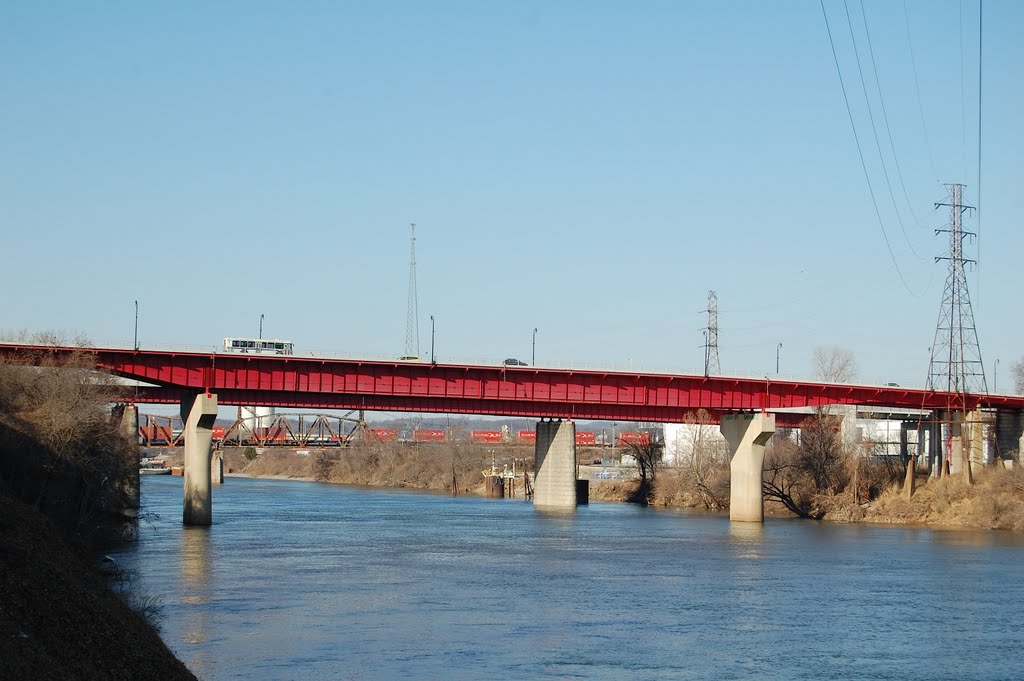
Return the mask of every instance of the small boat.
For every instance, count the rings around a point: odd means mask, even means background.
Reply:
[[[140,460],[139,475],[167,475],[171,473],[171,468],[167,467],[164,459],[152,458],[144,458]]]

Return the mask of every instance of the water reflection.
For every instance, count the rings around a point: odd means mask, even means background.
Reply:
[[[210,529],[202,527],[185,527],[181,529],[179,553],[180,595],[179,600],[185,607],[181,615],[181,627],[180,640],[190,646],[186,653],[182,656],[188,667],[201,676],[209,666],[208,651],[202,647],[209,639],[209,605],[211,598],[211,550]]]
[[[728,526],[729,543],[735,556],[745,559],[758,559],[762,557],[761,549],[765,540],[765,527],[763,523],[740,522],[730,522]]]

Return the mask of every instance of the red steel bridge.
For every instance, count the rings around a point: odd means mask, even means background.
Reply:
[[[220,404],[320,409],[354,409],[628,421],[686,422],[698,408],[708,410],[715,419],[723,414],[750,411],[775,411],[779,425],[798,425],[806,414],[787,414],[785,410],[838,404],[938,411],[971,411],[977,408],[1024,410],[1024,396],[958,394],[889,386],[879,387],[814,382],[610,371],[551,369],[533,367],[436,364],[419,362],[336,359],[275,355],[257,355],[0,344],[0,359],[21,364],[63,363],[76,357],[112,374],[150,384],[125,394],[128,400],[143,403],[175,403],[199,392],[216,393]]]

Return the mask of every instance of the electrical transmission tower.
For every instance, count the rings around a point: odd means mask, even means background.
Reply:
[[[717,293],[711,289],[708,294],[708,306],[706,311],[708,316],[708,325],[705,333],[706,337],[705,350],[705,365],[704,370],[705,376],[721,374],[718,341],[718,304]]]
[[[932,347],[927,385],[928,389],[960,393],[984,394],[988,392],[964,266],[976,262],[963,256],[963,239],[974,234],[962,230],[962,214],[974,208],[962,203],[963,184],[945,184],[949,193],[948,202],[935,203],[935,207],[946,206],[950,212],[948,229],[937,229],[936,233],[949,232],[949,255],[936,258],[936,262],[948,259],[949,267]]]
[[[405,358],[419,358],[418,303],[416,271],[416,254],[415,247],[416,243],[415,228],[415,223],[411,223],[411,241],[409,273],[407,320],[405,347]]]

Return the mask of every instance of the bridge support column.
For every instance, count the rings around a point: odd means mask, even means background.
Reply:
[[[114,416],[120,412],[119,427],[127,439],[137,448],[139,440],[139,432],[138,409],[135,404],[128,404],[115,407]],[[141,508],[140,485],[140,477],[137,465],[134,472],[126,483],[124,489],[127,499],[127,506],[131,509],[137,509]]]
[[[996,436],[996,448],[1003,465],[1008,468],[1014,467],[1015,460],[1019,466],[1021,462],[1020,452],[1024,451],[1024,411],[1013,409],[1002,409],[997,412],[995,424]]]
[[[722,416],[720,429],[730,446],[731,464],[730,521],[763,522],[763,466],[765,445],[775,430],[775,418],[774,414],[761,413],[757,414],[742,414]]]
[[[137,444],[139,441],[139,418],[138,407],[133,404],[125,404],[121,419],[121,429],[125,436],[133,443]]]
[[[577,472],[575,444],[575,424],[570,421],[553,420],[537,422],[535,453],[534,506],[542,507],[575,508],[577,501],[577,490],[576,486]]]
[[[211,455],[211,483],[214,485],[223,485],[224,479],[224,470],[223,457],[219,450]]]
[[[209,526],[212,522],[211,460],[213,427],[217,414],[217,396],[210,394],[201,394],[181,400],[181,417],[184,424],[184,500],[183,521],[184,525]]]

